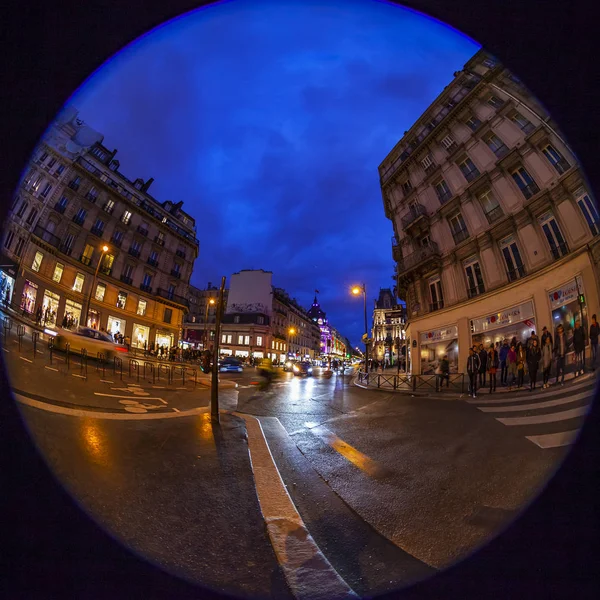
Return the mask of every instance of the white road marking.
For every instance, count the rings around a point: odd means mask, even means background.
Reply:
[[[519,417],[497,418],[497,420],[507,426],[524,425],[531,425],[556,422],[563,421],[579,417],[585,415],[588,410],[588,406],[550,414],[540,415],[525,417]]]
[[[94,392],[94,395],[105,397],[122,398],[132,399],[131,398],[131,396],[117,395],[109,394]],[[144,400],[160,400],[166,403],[162,398],[154,397],[144,397]]]
[[[180,390],[184,390],[188,388],[184,387],[176,387],[175,389]]]
[[[588,393],[582,393],[567,397],[542,402],[516,406],[502,406],[482,407],[478,407],[480,411],[489,413],[492,412],[521,412],[525,411],[552,407],[575,402],[589,397]]]
[[[172,407],[172,410],[178,413],[182,412],[178,409],[173,407]]]
[[[26,361],[30,363],[34,362],[33,361],[24,357],[20,356],[19,358],[22,360]]]
[[[105,383],[109,383],[111,384],[115,383],[113,381],[105,380],[101,379],[100,381]]]
[[[155,389],[165,389],[166,386],[157,386],[153,385],[152,388]]]
[[[11,352],[9,350],[3,347],[2,349],[6,352]]]
[[[45,369],[47,369],[53,371],[58,372],[58,369],[52,367],[46,366],[45,365]]]
[[[74,374],[72,374],[72,376],[84,379],[87,379],[87,377],[85,376]]]
[[[552,448],[564,446],[572,444],[578,432],[578,430],[569,431],[535,436],[526,436],[526,438],[542,448]]]

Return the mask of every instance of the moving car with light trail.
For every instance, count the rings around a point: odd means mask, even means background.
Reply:
[[[234,358],[226,358],[219,362],[219,372],[236,372],[240,373],[243,372],[243,367],[242,362]]]
[[[111,360],[116,356],[129,352],[126,346],[115,343],[109,334],[85,327],[79,327],[76,331],[60,330],[54,335],[53,347],[57,350],[65,351],[68,343],[70,352],[75,352],[79,353],[82,349],[86,350],[88,357],[97,359],[98,353],[103,353],[105,360]],[[51,329],[44,332],[52,335]]]
[[[293,372],[295,376],[300,375],[304,375],[311,376],[313,372],[313,368],[311,363],[307,361],[301,361],[303,362],[298,362],[293,365]]]

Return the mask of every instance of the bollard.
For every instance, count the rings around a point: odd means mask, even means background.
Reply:
[[[174,366],[172,367],[173,375],[172,379],[174,379],[174,375],[178,370],[181,374],[182,378],[182,384],[185,385],[185,366]]]
[[[150,362],[144,361],[144,379],[146,379],[146,373],[148,368],[149,368],[152,374],[152,379],[153,385],[155,382],[155,373],[154,364]]]
[[[35,331],[32,331],[32,336],[33,352],[33,356],[34,360],[36,358],[37,350],[37,342],[39,338],[39,332]]]
[[[17,327],[18,344],[19,348],[19,352],[21,352],[22,346],[22,339],[25,334],[25,326],[21,324],[18,324]]]
[[[48,340],[48,346],[50,362],[51,366],[53,364],[53,360],[54,342],[54,337],[50,336]]]
[[[102,370],[102,377],[105,378],[105,365],[106,361],[104,353],[100,352],[97,353],[96,371],[98,372],[101,366]]]
[[[113,361],[113,374],[116,375],[117,369],[118,367],[120,371],[120,377],[121,381],[123,378],[123,374],[122,359],[116,356],[114,356]]]
[[[4,317],[3,322],[3,326],[4,340],[6,345],[7,336],[12,328],[12,322],[10,318],[6,317]]]
[[[80,372],[83,372],[85,369],[85,375],[87,378],[87,350],[83,347],[80,351]]]
[[[65,360],[67,368],[67,371],[70,367],[70,344],[71,343],[67,342],[65,344]]]
[[[159,362],[158,369],[158,379],[160,382],[160,377],[161,371],[166,372],[167,378],[167,383],[171,385],[172,379],[172,373],[171,368],[167,365],[160,363]]]
[[[130,359],[129,362],[129,377],[131,377],[132,371],[132,370],[136,372],[137,376],[137,382],[139,382],[139,378],[140,374],[139,369],[139,363],[138,361],[134,359]]]

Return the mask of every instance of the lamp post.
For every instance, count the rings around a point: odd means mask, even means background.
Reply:
[[[86,327],[87,327],[89,311],[91,301],[91,297],[97,278],[99,269],[105,255],[109,250],[108,246],[104,245],[101,250],[102,252],[96,268],[93,280],[90,288],[88,293],[84,315],[84,322]]]
[[[362,293],[364,302],[364,312],[365,340],[365,373],[368,373],[368,362],[369,358],[368,339],[369,338],[368,333],[367,310],[366,293],[366,285],[364,282],[361,286],[354,286],[351,291],[353,295],[357,296]]]
[[[291,327],[288,331],[288,344],[289,346],[288,350],[288,354],[291,350],[292,348],[292,336],[294,336],[296,332],[295,328]]]
[[[211,389],[211,421],[214,425],[219,423],[218,383],[219,367],[219,348],[221,324],[223,313],[224,292],[226,279],[223,275],[219,292],[216,314],[215,333],[215,342],[214,346],[212,370]]]
[[[214,298],[210,298],[207,300],[205,313],[204,328],[204,350],[206,350],[208,345],[207,334],[207,328],[208,316],[209,308],[210,306],[215,304],[215,300]]]

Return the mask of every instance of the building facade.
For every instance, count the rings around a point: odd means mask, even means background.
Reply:
[[[173,346],[178,343],[183,317],[189,307],[188,292],[189,279],[199,250],[194,219],[182,210],[182,203],[160,202],[147,193],[153,179],[131,181],[120,172],[115,150],[109,151],[102,143],[103,137],[78,119],[76,110],[67,108],[51,126],[37,148],[22,180],[8,216],[3,239],[3,251],[7,258],[18,265],[17,277],[11,282],[10,299],[13,308],[31,316],[41,306],[46,327],[85,325],[130,337],[133,347]]]
[[[203,290],[192,285],[189,286],[189,311],[184,317],[182,340],[182,345],[190,348],[202,350],[213,348],[214,342],[216,318],[216,308],[219,295],[219,288],[212,285],[212,282],[208,282],[207,288]],[[224,292],[224,302],[227,303],[229,290],[225,287]]]
[[[345,357],[347,353],[346,338],[339,333],[328,321],[326,314],[322,309],[315,294],[313,303],[307,314],[310,319],[318,325],[320,331],[319,352],[320,356],[325,358],[330,357]]]
[[[574,319],[581,319],[587,336],[587,306],[593,314],[599,307],[598,273],[600,216],[577,160],[551,117],[518,79],[491,56],[479,50],[409,130],[379,167],[385,214],[392,221],[394,232],[392,251],[396,264],[397,296],[406,300],[410,367],[414,373],[433,373],[441,357],[448,355],[452,371],[464,372],[469,346],[475,343],[489,344],[507,338],[521,340],[545,326],[554,331],[559,322],[564,325],[570,342]]]
[[[388,288],[380,288],[379,296],[375,301],[373,316],[372,341],[372,353],[371,357],[379,361],[386,361],[392,364],[396,364],[403,349],[404,337],[405,312],[402,305],[398,303],[392,290]]]

